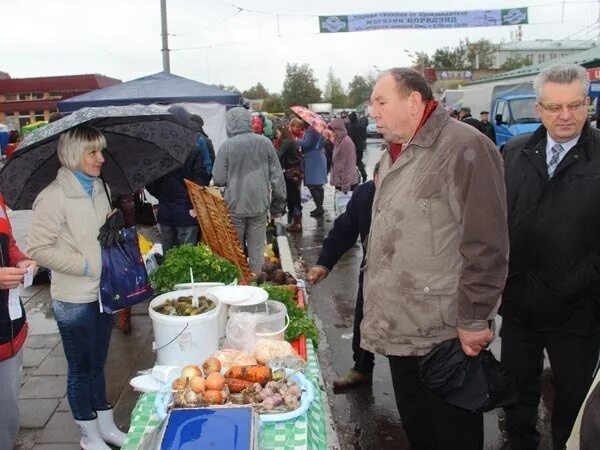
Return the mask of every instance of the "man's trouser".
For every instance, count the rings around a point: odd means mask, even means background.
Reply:
[[[592,383],[594,371],[597,365],[600,347],[600,334],[586,336],[560,332],[537,332],[503,317],[501,333],[501,362],[509,373],[516,378],[519,399],[516,405],[505,408],[507,431],[510,445],[512,450],[521,450],[538,449],[540,435],[536,428],[538,417],[538,407],[541,395],[541,383],[545,348],[549,356],[553,377],[555,396],[551,421],[553,446],[555,450],[563,448],[569,436],[581,405]]]
[[[399,411],[403,426],[411,445],[411,450],[483,450],[483,414],[471,412],[451,405],[432,393],[422,385],[418,372],[418,365],[422,357],[410,357],[388,356],[397,406]]]
[[[359,276],[359,284],[354,318],[352,346],[354,363],[355,361],[354,369],[366,376],[372,376],[374,365],[374,354],[360,347],[361,334],[360,331],[360,326],[363,319],[364,300],[363,293],[363,286],[364,274],[361,269]]]
[[[258,216],[246,217],[242,217],[231,215],[231,219],[239,240],[242,246],[246,245],[247,253],[249,260],[250,270],[256,274],[260,274],[264,260],[264,249],[266,241],[266,237],[267,213]]]
[[[23,356],[23,348],[14,357],[0,361],[0,450],[13,450],[14,444],[18,433],[20,417],[19,414],[19,404],[18,400],[21,380],[21,375]]]

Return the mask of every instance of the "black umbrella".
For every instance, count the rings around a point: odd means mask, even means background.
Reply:
[[[58,139],[63,132],[77,125],[85,124],[96,127],[103,133],[107,141],[107,146],[102,174],[110,188],[114,197],[136,191],[144,186],[179,167],[184,163],[195,143],[197,136],[196,132],[185,127],[178,118],[166,111],[165,107],[149,105],[132,105],[126,106],[91,108],[83,108],[66,117],[42,127],[27,135],[0,173],[0,190],[8,206],[13,209],[30,209],[37,195],[56,177],[60,164],[57,154]]]
[[[452,339],[443,342],[435,347],[420,362],[419,368],[421,380],[428,389],[439,396],[452,405],[474,412],[485,412],[499,407],[508,406],[515,403],[517,399],[517,393],[514,379],[508,375],[504,369],[489,350],[484,349],[475,357],[468,356],[464,353],[459,339]]]

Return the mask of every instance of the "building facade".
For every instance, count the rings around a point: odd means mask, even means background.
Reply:
[[[562,58],[595,47],[598,43],[593,40],[571,40],[567,39],[563,40],[537,39],[539,40],[521,41],[517,41],[498,44],[493,56],[493,67],[497,69],[502,67],[509,58],[513,57],[527,58],[531,64],[541,64],[556,59]]]
[[[57,111],[57,101],[79,95],[94,90],[121,83],[120,80],[96,74],[85,75],[54,76],[48,77],[20,78],[0,77],[0,123],[7,125],[10,129],[16,129],[31,123],[39,121],[47,121],[51,113]]]

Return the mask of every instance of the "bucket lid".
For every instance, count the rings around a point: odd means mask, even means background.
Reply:
[[[212,288],[206,292],[208,293],[214,295],[220,303],[235,306],[249,306],[267,302],[269,295],[267,291],[261,288],[253,286],[221,286],[219,287]]]

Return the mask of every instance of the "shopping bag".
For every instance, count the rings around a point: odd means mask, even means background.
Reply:
[[[100,284],[100,300],[102,312],[113,313],[153,298],[154,294],[149,282],[147,271],[139,249],[137,230],[135,226],[120,230],[120,240],[112,245],[102,247],[102,270]]]
[[[352,196],[352,192],[351,191],[345,194],[343,192],[336,189],[335,193],[334,202],[334,210],[336,218],[345,212],[347,204],[348,204]]]

